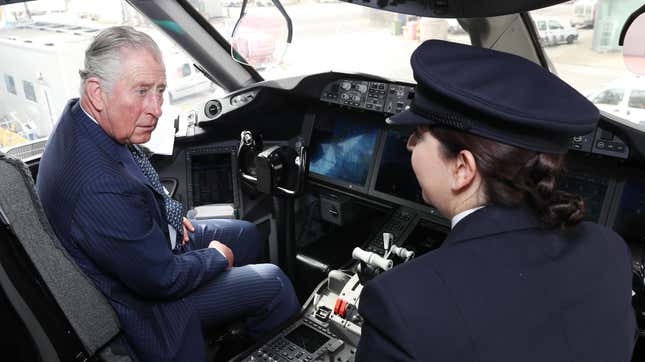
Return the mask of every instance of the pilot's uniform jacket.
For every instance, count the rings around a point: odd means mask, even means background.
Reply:
[[[161,196],[154,191],[125,146],[117,143],[88,118],[76,100],[68,103],[48,144],[41,163],[37,186],[44,208],[56,234],[67,250],[108,299],[115,309],[131,347],[135,350],[137,357],[145,361],[199,361],[204,359],[204,346],[200,319],[187,294],[222,272],[228,265],[226,258],[217,250],[207,248],[176,256],[172,254],[171,249],[158,246],[160,240],[169,240]],[[147,223],[134,223],[130,220],[147,220]]]
[[[492,362],[629,361],[636,330],[635,318],[631,303],[631,257],[625,242],[611,230],[597,224],[585,222],[566,230],[545,230],[530,209],[487,206],[467,216],[456,225],[440,248],[379,276],[368,282],[362,293],[359,309],[365,320],[356,361],[434,361],[449,362],[488,361]]]

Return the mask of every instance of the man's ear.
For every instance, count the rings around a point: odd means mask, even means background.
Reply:
[[[452,179],[451,190],[457,192],[467,189],[475,181],[478,170],[474,155],[469,150],[461,150],[457,156],[453,161],[452,170]]]
[[[100,112],[105,108],[105,97],[106,93],[103,87],[103,85],[98,78],[94,77],[89,77],[85,82],[84,86],[84,90],[87,95],[89,101],[96,110]]]

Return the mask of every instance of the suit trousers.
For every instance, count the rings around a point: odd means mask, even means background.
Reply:
[[[190,294],[188,298],[198,311],[202,324],[206,328],[225,324],[237,320],[242,320],[249,336],[256,339],[275,329],[299,311],[300,307],[291,282],[278,266],[271,264],[255,264],[262,258],[264,247],[263,240],[255,225],[246,221],[222,219],[210,219],[206,220],[191,220],[196,232],[189,234],[190,239],[187,247],[188,251],[207,247],[212,240],[220,241],[231,249],[234,255],[234,267],[221,273],[208,283]]]

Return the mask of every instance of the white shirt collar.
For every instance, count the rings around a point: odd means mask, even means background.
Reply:
[[[79,105],[82,110],[95,124],[99,125],[99,124],[96,119],[95,119],[87,112],[85,110],[82,105],[82,103],[81,105],[79,100]]]
[[[470,214],[486,206],[484,205],[477,207],[466,210],[459,213],[452,218],[451,225],[451,229],[454,228],[457,223]]]

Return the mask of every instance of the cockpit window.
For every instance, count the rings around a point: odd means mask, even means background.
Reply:
[[[240,2],[223,2],[224,7],[220,12],[204,7],[195,6],[222,35],[233,42],[248,64],[252,65],[266,80],[333,70],[343,72],[376,74],[393,80],[413,81],[410,63],[410,54],[424,40],[432,38],[470,44],[470,39],[456,19],[444,19],[424,18],[382,11],[333,0],[299,0],[281,1],[293,22],[293,39],[279,63],[272,62],[271,55],[284,39],[271,39],[269,35],[273,34],[277,37],[285,37],[281,29],[286,27],[283,18],[271,1],[249,0],[246,11],[247,27],[242,33],[249,35],[242,39],[236,35],[235,39],[231,39],[232,32],[240,13]]]
[[[47,138],[55,125],[67,101],[79,95],[80,81],[78,71],[83,67],[84,51],[101,29],[116,25],[129,25],[150,35],[160,46],[164,58],[168,86],[164,96],[163,112],[160,122],[172,122],[179,111],[201,108],[205,100],[220,96],[225,93],[220,87],[214,84],[193,67],[193,60],[169,38],[164,35],[146,18],[124,1],[116,0],[41,0],[0,6],[0,151],[18,145]],[[204,1],[204,3],[221,3],[218,1]]]
[[[645,112],[643,108],[643,89],[645,89],[645,77],[632,74],[625,65],[622,53],[622,47],[618,45],[619,33],[628,16],[642,5],[642,0],[576,0],[530,12],[535,22],[538,37],[544,48],[546,54],[553,64],[555,73],[589,99],[601,110],[623,120],[625,124],[639,128],[645,127]],[[561,27],[554,27],[557,22]]]

